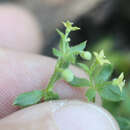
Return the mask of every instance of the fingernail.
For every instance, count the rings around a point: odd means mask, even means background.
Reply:
[[[55,101],[55,106],[53,103],[53,110],[52,108],[53,115],[55,122],[56,125],[59,130],[119,130],[118,124],[117,123],[113,117],[105,110],[104,109],[93,104],[88,104],[84,102],[80,101],[60,101],[56,102]]]

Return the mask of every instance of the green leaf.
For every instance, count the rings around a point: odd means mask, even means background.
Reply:
[[[61,57],[62,55],[62,53],[58,50],[54,48],[53,49],[53,54],[57,57]]]
[[[96,90],[92,88],[89,88],[86,93],[87,94],[85,94],[88,99],[88,101],[91,101],[95,98],[96,94]]]
[[[75,55],[71,53],[67,53],[66,60],[67,61],[70,63],[75,64],[76,62],[76,56]]]
[[[116,94],[121,95],[123,93],[119,90],[121,89],[117,86],[111,85],[113,84],[109,84],[104,86],[107,87],[110,89],[112,89],[110,90]]]
[[[90,85],[90,84],[89,80],[88,80],[84,78],[73,77],[75,78],[70,82],[68,83],[72,86],[75,87],[89,87]]]
[[[80,28],[78,27],[72,27],[72,29],[70,30],[75,31],[80,30]]]
[[[27,92],[22,94],[17,97],[13,104],[17,106],[25,107],[35,104],[39,103],[43,97],[43,91],[41,90],[35,90],[37,91]]]
[[[117,86],[113,85],[111,81],[107,82],[105,82],[103,87],[107,87],[108,88],[114,93],[118,95],[122,98],[122,100],[126,98],[126,94],[124,89],[121,91],[119,86]]]
[[[64,48],[64,46],[63,48],[64,44],[65,34],[58,29],[56,29],[57,32],[60,36],[61,37],[59,45],[59,48],[62,52]]]
[[[107,81],[110,77],[113,71],[113,69],[111,65],[104,65],[101,69],[101,71],[99,68],[99,71],[97,70],[96,69],[97,73],[95,73],[95,74],[94,78],[95,76],[95,81],[98,85],[99,82],[100,84],[104,82],[105,81]]]
[[[59,95],[58,94],[51,91],[47,92],[45,90],[43,97],[44,95],[44,101],[55,100],[59,99]]]
[[[65,34],[58,29],[56,29],[57,33],[61,36],[61,39],[64,39],[65,38]]]
[[[116,119],[118,122],[121,130],[130,130],[130,119],[129,119],[122,117],[116,117]]]
[[[71,53],[76,53],[84,50],[86,46],[86,41],[85,41],[81,43],[80,44],[73,47],[71,47],[70,52]]]
[[[118,102],[119,101],[124,100],[124,96],[120,91],[118,86],[106,85],[103,87],[98,89],[99,95],[104,99],[110,101]]]
[[[71,55],[68,57],[68,61],[70,61],[70,63],[75,64],[76,63],[76,59],[75,55],[71,54],[73,55]]]
[[[90,70],[88,66],[85,64],[81,63],[77,63],[77,65],[87,73],[90,74]]]

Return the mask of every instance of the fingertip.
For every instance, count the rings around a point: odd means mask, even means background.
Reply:
[[[60,109],[56,109],[54,113],[54,117],[57,125],[60,130],[65,130],[69,129],[74,130],[78,129],[83,130],[119,130],[118,124],[117,123],[113,117],[112,118],[111,114],[104,109],[98,106],[93,104],[89,104],[82,101],[72,100],[74,101],[57,102],[60,103],[55,105],[61,106],[60,107]],[[61,107],[62,106],[62,109]]]
[[[82,101],[74,100],[60,100],[56,101],[53,101],[47,102],[24,109],[15,113],[10,116],[5,118],[0,121],[0,128],[2,128],[2,130],[14,129],[20,130],[21,129],[28,130],[32,130],[32,128],[34,128],[38,130],[44,129],[49,130],[53,129],[54,130],[119,130],[118,124],[117,123],[110,113],[109,113],[105,110],[104,109],[93,104],[88,104]]]

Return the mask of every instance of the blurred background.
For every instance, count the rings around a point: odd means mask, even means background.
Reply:
[[[53,56],[51,50],[53,47],[57,47],[59,41],[59,37],[55,30],[57,27],[64,31],[64,28],[61,23],[63,21],[68,20],[72,21],[81,28],[81,30],[72,34],[71,36],[72,40],[72,45],[78,44],[80,42],[86,40],[88,41],[86,49],[87,48],[92,51],[96,51],[104,49],[106,55],[114,65],[116,69],[115,68],[114,76],[119,75],[122,71],[125,72],[127,97],[125,101],[115,103],[109,102],[104,101],[104,107],[110,111],[115,117],[119,116],[123,118],[122,122],[124,126],[123,130],[130,130],[130,0],[79,0],[19,0],[0,0],[0,21],[4,20],[3,23],[0,23],[0,28],[2,28],[0,32],[0,39],[2,39],[0,43],[0,47],[7,48],[12,48],[20,51],[24,51],[43,54],[41,55]],[[7,35],[5,28],[11,33]],[[2,13],[6,11],[5,15]]]

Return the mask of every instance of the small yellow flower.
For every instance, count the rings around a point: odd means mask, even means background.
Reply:
[[[125,85],[125,80],[123,80],[124,78],[124,73],[121,73],[119,77],[114,79],[113,81],[113,85],[115,85],[119,86],[121,93],[122,91],[122,90]]]
[[[99,54],[96,52],[94,52],[94,54],[98,62],[101,66],[105,64],[111,64],[109,60],[107,59],[106,58],[104,54],[104,51],[102,49],[99,53]]]
[[[63,22],[63,25],[68,29],[70,30],[68,31],[75,31],[80,29],[81,28],[71,26],[74,24],[72,22],[68,21],[65,22]]]

